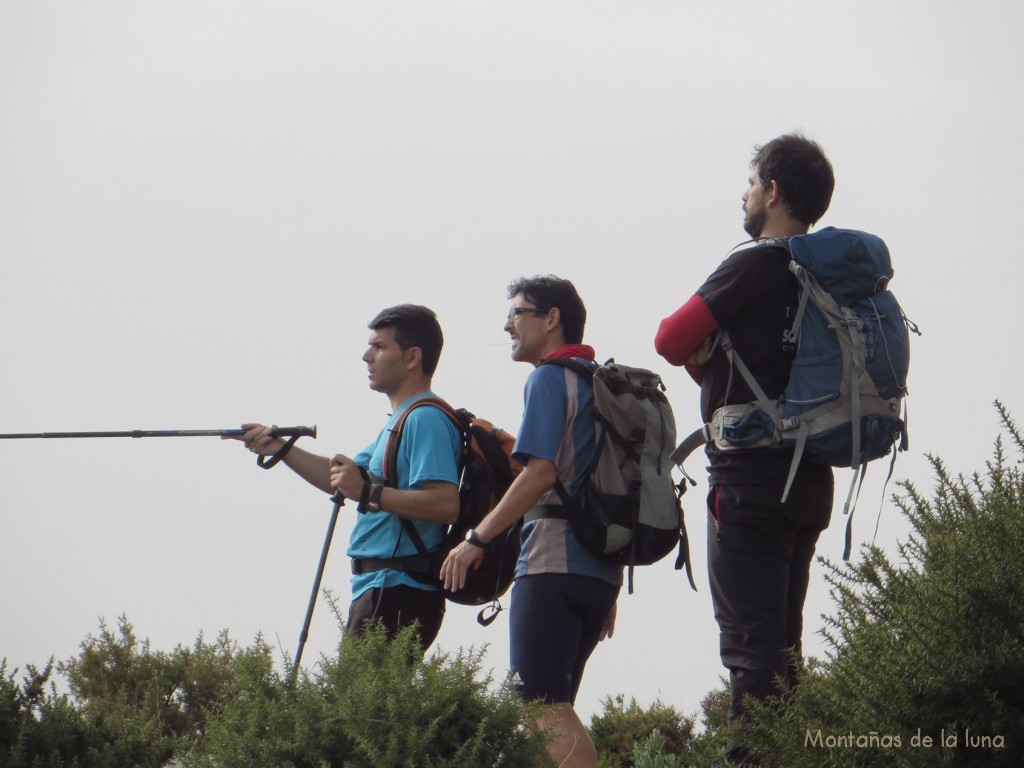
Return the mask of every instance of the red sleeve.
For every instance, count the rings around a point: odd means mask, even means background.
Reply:
[[[679,366],[684,365],[687,359],[696,352],[705,338],[717,329],[718,325],[704,300],[695,293],[684,305],[671,315],[662,320],[655,338],[655,350],[670,363]]]
[[[685,365],[684,368],[694,382],[699,385],[702,385],[703,379],[704,368],[701,366]]]

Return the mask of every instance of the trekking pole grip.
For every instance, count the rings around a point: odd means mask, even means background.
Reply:
[[[308,436],[317,439],[317,425],[308,426],[279,427],[275,425],[271,427],[273,436],[286,437],[297,436],[295,437]]]

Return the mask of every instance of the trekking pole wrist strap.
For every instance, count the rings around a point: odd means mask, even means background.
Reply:
[[[367,503],[368,511],[375,513],[380,511],[380,501],[384,487],[382,484],[372,483]]]
[[[357,507],[357,511],[360,513],[365,513],[369,511],[368,504],[372,485],[369,479],[364,479],[364,481]]]
[[[264,469],[269,469],[273,467],[283,459],[291,449],[300,435],[292,435],[278,451],[269,457],[261,455],[257,457],[257,462],[258,466]]]
[[[357,507],[357,511],[361,513],[375,513],[380,511],[380,501],[384,486],[371,477],[367,473],[364,477],[364,481]]]

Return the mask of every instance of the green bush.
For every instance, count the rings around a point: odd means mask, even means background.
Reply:
[[[765,765],[800,766],[1018,766],[1024,763],[1024,482],[1020,461],[1010,461],[999,439],[985,474],[952,477],[939,458],[930,458],[938,482],[930,500],[908,483],[901,484],[905,492],[895,501],[912,526],[912,535],[899,548],[899,561],[893,562],[877,548],[865,548],[863,560],[854,566],[825,563],[838,611],[827,623],[828,657],[810,664],[797,690],[789,695],[786,707],[759,706],[750,722],[736,734],[763,757]],[[1020,456],[1024,459],[1024,440],[1006,410],[997,403],[1003,424]]]
[[[187,765],[214,768],[286,767],[305,768],[472,767],[525,768],[543,759],[546,736],[530,732],[525,724],[536,714],[521,702],[508,681],[497,682],[482,669],[483,652],[470,650],[451,655],[437,653],[424,660],[411,628],[389,642],[382,632],[370,632],[365,638],[347,640],[336,658],[322,660],[315,672],[279,673],[270,647],[259,637],[249,648],[239,649],[224,633],[211,645],[200,637],[190,649],[180,646],[170,653],[153,651],[122,616],[116,632],[101,623],[99,635],[83,641],[79,657],[41,670],[30,666],[22,681],[0,660],[0,765],[4,768],[163,768],[175,758]],[[58,694],[51,678],[55,670],[66,676],[71,694]]]
[[[632,697],[627,705],[623,694],[604,698],[602,712],[593,716],[589,728],[593,740],[598,752],[600,768],[622,768],[629,765],[637,742],[646,742],[653,732],[658,731],[660,741],[659,754],[676,755],[689,754],[693,746],[694,722],[673,708],[655,700],[649,709],[645,709]]]
[[[252,766],[293,766],[297,768],[479,768],[524,768],[536,765],[544,753],[545,737],[528,732],[525,724],[530,716],[507,680],[497,684],[482,669],[482,651],[461,651],[455,655],[435,653],[423,661],[414,630],[406,629],[390,642],[380,630],[359,638],[346,639],[337,658],[322,660],[316,672],[282,676],[274,670],[269,654],[247,658],[235,670],[233,688],[218,716],[209,721],[207,736],[185,759],[186,765],[208,768],[248,768]]]
[[[166,741],[171,744],[203,735],[207,716],[216,710],[230,677],[232,664],[236,655],[244,654],[224,631],[213,644],[207,643],[201,634],[190,649],[180,645],[169,653],[151,650],[148,640],[139,641],[130,623],[122,615],[115,634],[102,621],[98,637],[89,636],[82,644],[79,657],[59,664],[57,669],[66,676],[73,695],[91,720],[108,722],[149,742]]]
[[[139,642],[127,620],[121,616],[116,633],[101,622],[99,636],[89,636],[81,645],[81,656],[55,665],[52,661],[42,670],[30,666],[21,686],[15,682],[16,670],[8,673],[5,660],[0,666],[0,764],[6,768],[75,766],[79,768],[161,768],[203,733],[205,720],[223,692],[230,661],[237,650],[225,634],[213,646],[199,638],[192,649],[179,647],[170,653],[152,652],[147,642]],[[71,694],[58,694],[52,676],[55,670],[66,677]]]
[[[6,658],[0,662],[0,764],[8,768],[28,768],[33,765],[42,768],[61,768],[72,765],[99,765],[73,761],[87,750],[101,744],[102,740],[87,727],[79,711],[63,696],[56,693],[51,678],[53,667],[52,661],[42,670],[29,665],[20,685],[15,680],[18,670],[8,671]]]
[[[0,710],[0,764],[6,768],[162,768],[175,752],[175,741],[152,736],[153,731],[138,717],[131,723],[115,718],[95,717],[67,695],[57,693],[51,678],[53,664],[42,670],[30,666],[21,687],[15,681],[16,671],[8,673],[5,661],[0,663]]]
[[[701,702],[700,731],[696,727],[694,717],[684,716],[674,708],[657,701],[648,709],[641,707],[634,698],[626,705],[624,696],[606,697],[603,711],[591,718],[590,731],[598,751],[600,768],[697,768],[709,765],[724,754],[729,697],[727,685],[707,693]]]
[[[683,758],[677,753],[666,753],[665,748],[665,738],[659,730],[655,730],[642,742],[637,742],[632,751],[632,764],[637,768],[685,768],[688,764],[683,762]]]

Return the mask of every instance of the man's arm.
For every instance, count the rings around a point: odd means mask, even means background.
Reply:
[[[381,494],[380,507],[397,516],[419,521],[435,523],[452,524],[457,520],[460,505],[457,485],[443,481],[430,481],[424,483],[421,489],[400,490],[392,488],[384,488]]]
[[[557,476],[557,468],[552,462],[531,456],[527,463],[498,504],[474,530],[478,539],[485,544],[522,517],[539,502],[543,495],[553,487]],[[465,540],[451,550],[441,568],[440,575],[445,589],[456,591],[465,586],[467,571],[485,554],[483,549]],[[599,640],[603,641],[613,635],[616,621],[617,607],[613,605],[600,630]]]
[[[456,484],[444,481],[424,481],[420,488],[404,490],[386,487],[380,491],[379,508],[395,515],[417,521],[451,524],[457,519],[459,508],[459,498]],[[366,482],[360,469],[352,459],[339,454],[330,460],[329,475],[331,488],[340,491],[346,498],[359,502]]]
[[[499,502],[475,529],[478,539],[487,543],[522,517],[537,504],[541,497],[553,487],[557,476],[556,466],[549,461],[531,456],[524,467]],[[446,589],[456,590],[464,586],[468,569],[483,555],[483,549],[464,541],[451,551],[442,566],[440,574]]]
[[[707,338],[719,328],[718,324],[704,300],[698,294],[694,294],[684,305],[671,315],[662,320],[655,338],[655,350],[670,363],[679,366],[690,364],[700,365],[704,362],[689,363],[692,357],[701,350]]]

